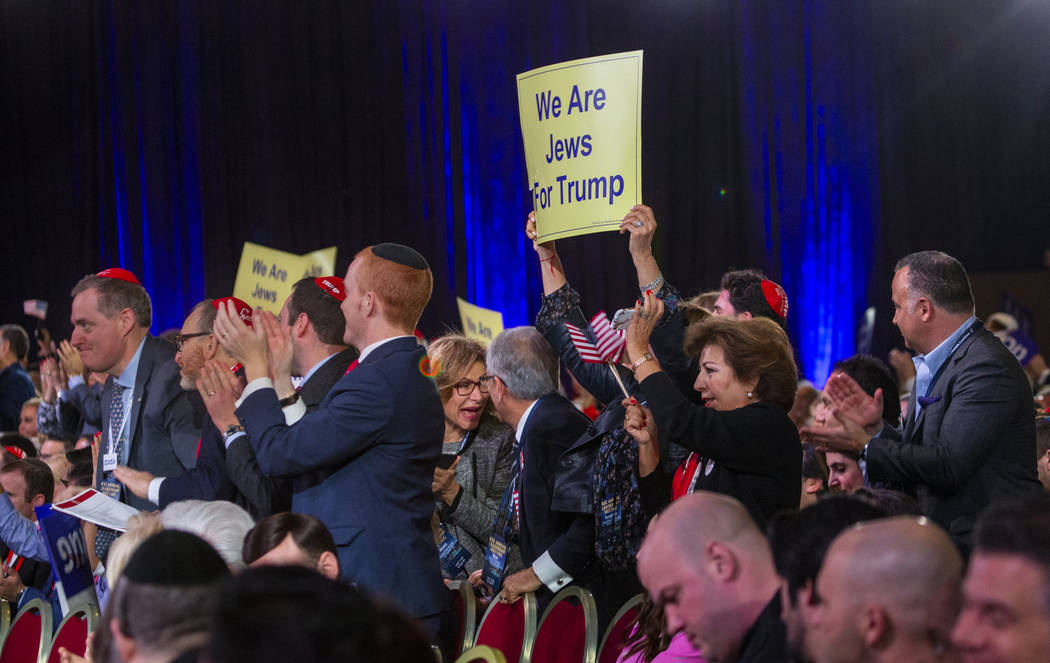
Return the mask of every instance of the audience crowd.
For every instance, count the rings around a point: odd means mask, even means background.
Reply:
[[[543,298],[534,326],[506,329],[487,345],[454,332],[425,341],[415,328],[434,287],[427,259],[404,244],[379,244],[359,250],[344,275],[301,279],[276,316],[229,296],[198,302],[169,340],[151,335],[151,298],[133,273],[116,267],[85,276],[71,288],[72,338],[58,342],[13,323],[0,326],[0,553],[3,557],[0,597],[15,613],[35,598],[51,604],[56,626],[62,617],[60,590],[38,517],[90,488],[137,509],[123,532],[81,522],[102,619],[88,640],[87,661],[433,660],[454,655],[459,625],[447,583],[462,580],[485,603],[534,597],[541,611],[564,586],[579,585],[593,594],[601,632],[625,602],[642,593],[642,605],[622,644],[621,661],[1029,662],[1050,660],[1050,443],[1045,362],[1022,366],[1001,340],[1017,322],[1000,312],[979,320],[965,267],[943,252],[923,251],[900,258],[891,279],[894,320],[905,345],[882,360],[864,354],[838,359],[822,391],[800,378],[788,329],[789,293],[755,269],[729,271],[714,290],[689,299],[665,278],[650,248],[658,226],[650,207],[630,208],[621,225],[640,290],[612,322],[615,332],[588,318],[553,242],[539,243],[532,213],[525,223],[542,274]],[[617,356],[606,363],[589,356],[612,335]]]

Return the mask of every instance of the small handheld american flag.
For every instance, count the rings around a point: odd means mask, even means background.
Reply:
[[[625,346],[625,339],[624,332],[614,329],[604,311],[599,311],[592,319],[589,325],[597,339],[597,344],[591,341],[581,328],[566,322],[565,325],[582,360],[591,363],[607,363],[626,397],[630,397],[619,375],[615,365],[620,359]]]

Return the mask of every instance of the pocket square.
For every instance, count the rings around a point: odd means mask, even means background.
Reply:
[[[942,399],[942,395],[934,395],[927,397],[923,396],[919,396],[917,400],[920,406],[924,408],[937,402]]]

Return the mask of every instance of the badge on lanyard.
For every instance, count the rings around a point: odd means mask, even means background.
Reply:
[[[118,464],[118,456],[116,452],[103,454],[103,471],[107,472],[111,472],[115,470]]]
[[[472,556],[470,552],[459,543],[457,538],[449,532],[445,524],[441,523],[439,527],[439,543],[438,547],[441,563],[446,576],[453,579],[463,573],[467,562]]]
[[[604,549],[609,549],[622,539],[621,525],[622,519],[622,510],[619,496],[613,496],[602,501],[599,506],[600,522],[599,533],[600,543]]]
[[[508,549],[506,542],[501,535],[491,534],[485,555],[485,562],[482,574],[482,582],[490,588],[493,596],[498,593],[501,587]]]

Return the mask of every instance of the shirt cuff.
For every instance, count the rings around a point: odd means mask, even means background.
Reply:
[[[246,432],[240,431],[235,433],[228,438],[224,440],[225,449],[229,449],[232,443],[237,439],[246,435]]]
[[[532,568],[534,572],[540,580],[550,591],[555,593],[567,585],[574,579],[569,575],[554,562],[549,552],[545,552],[533,563]]]
[[[296,402],[282,409],[285,419],[286,425],[290,426],[295,423],[307,413],[307,408],[300,397]]]
[[[235,406],[239,408],[248,397],[257,391],[268,388],[273,389],[273,384],[271,378],[267,377],[261,377],[253,380],[247,384],[240,397],[235,403]]]
[[[74,375],[69,377],[67,381],[67,386],[70,390],[80,385],[86,384],[85,379],[80,375]]]
[[[165,478],[166,477],[157,477],[150,481],[147,493],[148,500],[154,504],[159,506],[159,493],[160,487]]]

